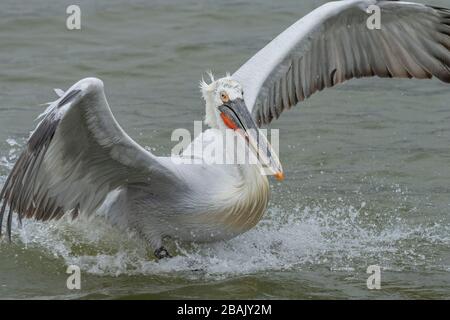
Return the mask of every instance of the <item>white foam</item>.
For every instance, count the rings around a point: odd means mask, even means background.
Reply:
[[[420,226],[409,228],[399,224],[391,224],[381,231],[365,226],[360,219],[360,213],[352,206],[331,209],[303,207],[288,213],[278,208],[270,208],[266,218],[254,229],[230,241],[210,244],[178,244],[175,249],[176,257],[156,262],[147,248],[135,235],[124,233],[107,225],[99,218],[89,222],[83,221],[51,223],[41,223],[27,220],[13,241],[20,242],[30,250],[40,250],[51,256],[62,258],[67,265],[74,264],[78,265],[86,272],[99,275],[123,275],[185,273],[187,277],[226,277],[230,275],[247,274],[270,270],[301,269],[306,267],[321,266],[334,270],[353,270],[361,265],[369,265],[375,262],[382,265],[386,269],[400,270],[413,264],[419,266],[430,262],[425,257],[424,253],[417,246],[407,247],[402,242],[419,239],[429,244],[450,244],[450,238],[441,236],[449,231],[448,226],[437,225],[426,229]]]

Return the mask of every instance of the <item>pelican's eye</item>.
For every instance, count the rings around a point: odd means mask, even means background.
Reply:
[[[228,94],[225,92],[221,92],[220,94],[221,100],[224,103],[230,102],[228,101],[230,100]]]

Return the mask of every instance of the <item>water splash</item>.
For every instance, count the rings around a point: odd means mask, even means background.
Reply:
[[[175,244],[173,249],[177,255],[171,259],[155,262],[143,242],[132,233],[124,233],[108,225],[98,218],[93,221],[84,221],[49,223],[26,221],[13,240],[30,250],[39,250],[50,256],[64,260],[67,265],[76,264],[89,273],[99,275],[143,275],[179,273],[186,273],[187,277],[204,276],[218,278],[241,274],[249,274],[271,270],[293,270],[316,266],[321,266],[334,270],[353,270],[361,264],[367,265],[374,261],[382,265],[384,269],[401,270],[430,264],[427,254],[427,248],[438,245],[446,246],[450,245],[449,226],[437,224],[430,227],[418,226],[413,228],[392,222],[380,231],[376,227],[365,224],[360,218],[361,212],[351,206],[329,209],[314,207],[298,208],[288,213],[278,208],[270,208],[266,217],[256,228],[230,241],[210,244]]]

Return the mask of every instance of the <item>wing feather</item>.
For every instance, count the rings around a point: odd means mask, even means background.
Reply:
[[[86,78],[77,83],[49,107],[29,139],[25,149],[14,166],[0,194],[0,200],[4,201],[0,209],[0,235],[6,212],[7,232],[10,238],[13,212],[17,212],[19,220],[25,217],[44,221],[61,218],[64,214],[69,213],[75,218],[82,213],[91,214],[101,205],[109,192],[120,186],[132,184],[141,184],[148,185],[150,179],[155,179],[160,183],[172,183],[175,176],[152,155],[132,140],[122,129],[113,116],[106,100],[101,80],[93,78]]]
[[[426,79],[434,77],[450,84],[450,10],[415,3],[395,1],[357,0],[346,0],[323,5],[292,25],[256,54],[232,75],[243,85],[245,102],[259,125],[268,124],[283,112],[317,92],[350,79],[370,76]],[[366,26],[369,15],[366,10],[373,3],[381,8],[381,30],[371,30]]]

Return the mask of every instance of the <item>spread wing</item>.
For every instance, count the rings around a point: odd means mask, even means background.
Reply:
[[[445,82],[450,82],[450,10],[413,3],[390,1],[362,0],[347,0],[325,4],[298,21],[282,33],[244,64],[232,77],[243,85],[245,102],[259,125],[266,124],[279,117],[281,113],[307,98],[316,92],[343,82],[349,79],[369,76],[429,79],[434,76]],[[376,11],[370,12],[371,5],[376,5],[381,11],[381,29],[368,29],[367,20]]]
[[[175,177],[157,158],[137,144],[123,131],[112,114],[105,97],[102,80],[92,78],[87,78],[80,81],[73,86],[47,109],[37,127],[30,137],[26,147],[13,168],[0,194],[3,204],[0,208],[0,234],[2,229],[2,224],[6,217],[8,233],[11,237],[11,224],[13,212],[17,212],[20,220],[24,217],[42,220],[58,219],[68,212],[75,217],[81,213],[91,214],[101,205],[109,192],[120,186],[131,184],[152,185],[156,188],[172,183]],[[4,212],[8,212],[7,218]]]

